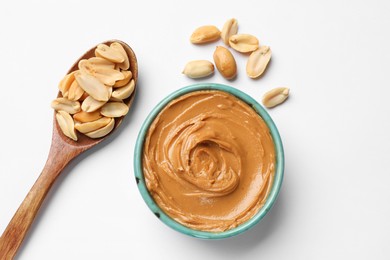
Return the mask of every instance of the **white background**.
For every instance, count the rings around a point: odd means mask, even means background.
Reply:
[[[106,141],[78,158],[65,169],[48,196],[18,255],[19,259],[272,259],[390,259],[390,147],[390,77],[390,2],[385,0],[357,1],[328,0],[324,1],[203,1],[57,1],[4,1],[0,2],[0,114],[0,234],[3,231],[44,166],[50,146],[53,114],[50,103],[57,93],[58,83],[75,60],[89,48],[105,40],[120,39],[132,46],[139,60],[139,84],[135,102],[121,129]],[[269,112],[278,127],[284,143],[286,162],[284,184],[275,206],[257,226],[240,236],[220,241],[204,241],[182,235],[161,223],[146,206],[138,191],[133,174],[133,155],[137,134],[146,116],[161,99],[181,87],[198,82],[212,82],[228,84],[247,93],[259,101],[264,93],[274,87],[286,86],[291,88],[291,95],[287,102]],[[255,34],[262,44],[271,46],[273,53],[272,61],[264,77],[258,80],[249,79],[245,73],[246,56],[234,52],[238,65],[238,78],[232,81],[224,80],[217,71],[213,77],[197,81],[186,78],[181,72],[186,62],[193,59],[211,59],[216,45],[224,45],[221,41],[203,46],[190,45],[189,36],[197,26],[212,24],[221,28],[225,21],[233,17],[238,18],[239,32]]]

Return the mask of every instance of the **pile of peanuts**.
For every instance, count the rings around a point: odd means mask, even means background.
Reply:
[[[126,51],[120,42],[114,42],[109,45],[103,44],[99,44],[95,49],[95,57],[80,60],[78,64],[78,69],[66,75],[59,84],[59,89],[62,96],[52,101],[51,106],[56,112],[56,119],[64,135],[76,141],[78,140],[77,132],[83,134],[91,138],[99,138],[104,136],[111,132],[115,125],[115,118],[120,118],[128,113],[129,107],[122,101],[131,96],[135,87],[135,83],[130,70],[130,62]]]

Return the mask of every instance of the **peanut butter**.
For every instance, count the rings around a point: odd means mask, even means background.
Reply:
[[[219,232],[231,229],[248,220],[259,211],[265,202],[273,182],[275,161],[275,153],[273,140],[266,124],[260,116],[247,104],[232,95],[222,91],[212,90],[208,91],[197,91],[186,94],[170,102],[155,118],[146,135],[143,152],[143,170],[147,187],[154,200],[165,213],[178,222],[188,227],[202,231]]]

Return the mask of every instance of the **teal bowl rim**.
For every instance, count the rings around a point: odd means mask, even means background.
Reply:
[[[231,237],[239,234],[255,226],[268,212],[271,209],[277,198],[282,184],[284,173],[284,154],[282,142],[276,126],[267,111],[255,100],[247,94],[237,89],[227,85],[214,83],[199,83],[180,88],[169,95],[156,105],[144,121],[137,138],[134,154],[134,172],[138,188],[145,202],[152,212],[165,224],[175,230],[182,233],[193,237],[205,239],[221,239]],[[261,116],[268,126],[275,145],[276,157],[276,163],[274,181],[270,192],[263,207],[249,220],[232,229],[221,232],[211,232],[195,230],[187,227],[175,221],[162,211],[154,201],[148,191],[146,186],[142,168],[142,159],[143,147],[145,136],[150,125],[158,114],[169,102],[178,97],[188,93],[201,90],[220,90],[231,94],[248,104]]]

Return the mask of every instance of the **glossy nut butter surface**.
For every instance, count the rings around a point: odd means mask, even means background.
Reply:
[[[265,202],[273,182],[275,167],[275,150],[273,140],[266,124],[260,116],[247,104],[230,94],[217,90],[202,90],[188,93],[175,99],[162,109],[150,126],[144,142],[142,162],[143,172],[147,188],[153,199],[164,212],[178,222],[190,228],[204,231],[219,232],[231,229],[248,220],[259,211]]]

